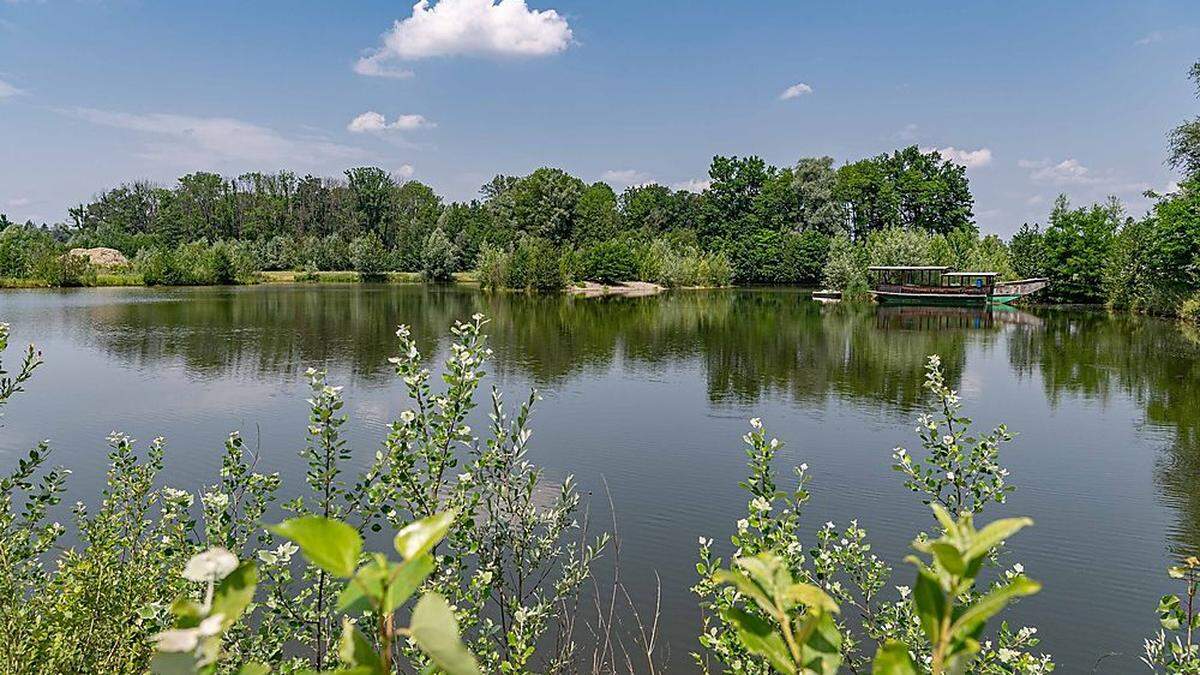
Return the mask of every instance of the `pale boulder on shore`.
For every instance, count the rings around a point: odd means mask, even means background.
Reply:
[[[94,248],[74,248],[69,251],[70,256],[76,256],[87,257],[92,264],[98,267],[117,267],[127,265],[129,261],[120,251],[112,248],[100,247]]]

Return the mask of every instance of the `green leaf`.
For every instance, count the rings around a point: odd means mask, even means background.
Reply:
[[[374,673],[384,675],[382,664],[379,657],[368,640],[348,617],[343,617],[343,629],[338,648],[338,657],[343,664],[355,668],[365,668]]]
[[[908,647],[903,642],[896,640],[889,640],[879,646],[872,665],[872,675],[917,675],[918,671],[911,657]]]
[[[372,555],[372,561],[360,567],[338,596],[337,611],[352,613],[362,612],[373,608],[379,604],[382,598],[383,590],[383,583],[388,573],[388,562],[385,556],[377,553]]]
[[[455,518],[456,513],[453,509],[411,523],[400,530],[395,537],[394,542],[395,549],[406,560],[412,560],[432,550],[446,535]]]
[[[320,516],[306,516],[287,520],[268,529],[295,542],[313,564],[338,577],[349,578],[354,575],[363,545],[362,539],[354,528],[342,522]]]
[[[965,562],[956,547],[948,543],[940,541],[936,541],[929,544],[929,550],[944,569],[956,576],[962,576],[966,571],[967,567]]]
[[[937,503],[932,503],[931,507],[936,518],[942,526],[946,534],[953,537],[957,537],[959,533],[958,527],[955,521],[948,511],[941,505]]]
[[[270,672],[270,667],[266,665],[257,663],[246,663],[237,671],[237,675],[268,675]]]
[[[257,583],[257,569],[255,563],[250,560],[242,563],[230,574],[223,579],[215,590],[209,615],[223,614],[222,630],[226,630],[238,620],[253,599]]]
[[[413,612],[410,628],[410,635],[423,652],[432,659],[441,670],[445,671],[446,675],[481,675],[475,659],[462,643],[458,635],[458,623],[447,601],[441,596],[435,593],[426,593],[418,602]]]
[[[383,610],[390,613],[405,603],[429,576],[434,568],[433,556],[428,553],[402,564],[392,564],[390,574],[388,593],[384,603]]]
[[[973,632],[990,618],[1001,611],[1012,599],[1037,593],[1041,588],[1041,584],[1024,576],[1018,576],[1005,586],[996,589],[976,601],[962,612],[951,626],[951,633],[957,636]]]
[[[913,601],[923,628],[931,644],[937,644],[939,640],[941,620],[946,610],[946,600],[945,595],[938,582],[929,571],[923,569],[918,571],[918,575],[913,592]]]
[[[989,553],[993,548],[1025,527],[1032,525],[1033,521],[1028,518],[1009,518],[995,521],[990,523],[977,533],[972,539],[964,557],[967,561],[981,558]]]
[[[811,584],[795,583],[786,589],[785,596],[791,603],[789,608],[801,603],[813,612],[826,612],[839,613],[840,609],[836,601],[820,588]]]
[[[1181,602],[1177,595],[1164,595],[1161,599],[1158,608],[1158,612],[1160,616],[1160,623],[1163,628],[1169,630],[1178,630],[1185,620],[1185,616],[1181,610]]]
[[[738,591],[752,599],[764,611],[773,615],[776,613],[773,600],[755,581],[738,571],[719,569],[713,573],[713,580],[719,583],[726,583],[734,586]]]
[[[818,615],[809,618],[802,630],[803,642],[801,646],[802,662],[805,668],[820,675],[836,675],[841,664],[842,656],[841,650],[842,636],[831,614],[823,612]]]
[[[736,628],[740,640],[745,648],[751,652],[766,659],[774,669],[786,675],[795,675],[797,668],[784,639],[773,625],[736,607],[728,607],[721,611],[722,617]]]

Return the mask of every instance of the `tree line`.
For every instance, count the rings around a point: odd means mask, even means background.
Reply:
[[[1049,276],[1053,283],[1047,298],[1057,302],[1097,303],[1161,314],[1200,313],[1200,223],[1197,182],[1200,177],[1200,117],[1170,131],[1168,164],[1184,173],[1179,189],[1158,199],[1148,215],[1128,218],[1117,201],[1074,208],[1061,196],[1043,224],[1026,224],[1008,241],[978,235],[966,168],[937,153],[913,146],[836,166],[833,157],[804,157],[791,166],[774,166],[755,156],[714,156],[704,190],[697,192],[653,184],[630,186],[619,193],[605,182],[587,182],[558,168],[542,167],[525,176],[498,175],[482,186],[476,199],[448,203],[424,182],[399,178],[378,167],[351,168],[341,178],[302,176],[286,171],[225,177],[204,171],[185,175],[170,187],[138,182],[120,185],[69,211],[70,222],[52,227],[14,224],[0,215],[0,276],[82,281],[81,273],[56,261],[64,246],[113,247],[130,257],[147,283],[219,283],[251,277],[256,270],[354,270],[367,279],[392,271],[422,271],[429,279],[444,280],[457,271],[477,270],[487,285],[546,290],[581,280],[612,281],[637,279],[670,285],[817,284],[861,292],[868,264],[946,264],[961,268],[985,266],[1007,277]],[[1200,88],[1199,62],[1188,73]]]

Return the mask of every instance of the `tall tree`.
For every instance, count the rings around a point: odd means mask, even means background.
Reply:
[[[576,206],[575,223],[572,239],[577,244],[593,244],[610,239],[619,233],[619,218],[617,210],[617,197],[610,186],[602,182],[596,182],[584,190]]]
[[[514,186],[497,196],[497,201],[507,202],[509,216],[516,231],[544,238],[556,244],[564,243],[569,239],[573,231],[577,204],[585,189],[583,181],[559,169],[543,167],[523,178]]]
[[[392,202],[392,193],[395,183],[387,172],[377,167],[358,167],[345,171],[349,184],[349,188],[352,198],[355,220],[361,232],[374,233],[381,236]]]
[[[1181,124],[1171,131],[1168,138],[1170,150],[1168,164],[1174,168],[1179,170],[1189,177],[1200,177],[1200,115]],[[1189,71],[1189,77],[1197,87],[1197,96],[1200,97],[1200,61],[1196,61]]]
[[[960,229],[976,229],[973,220],[973,200],[963,166],[944,158],[936,151],[925,153],[915,146],[843,166],[838,173],[838,193],[849,211],[855,237],[860,238],[871,231],[896,226],[922,229],[944,234]]]
[[[848,217],[846,205],[837,197],[837,171],[833,169],[834,159],[828,156],[816,158],[801,158],[791,172],[793,187],[797,195],[801,229],[815,231],[831,236],[845,230],[848,226]]]

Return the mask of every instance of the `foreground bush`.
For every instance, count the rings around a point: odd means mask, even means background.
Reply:
[[[466,426],[489,352],[480,317],[457,326],[439,390],[406,328],[398,331],[400,356],[391,359],[410,396],[410,405],[390,426],[382,451],[362,474],[347,477],[343,466],[351,454],[341,434],[344,401],[322,372],[310,369],[306,488],[281,508],[291,517],[275,529],[261,526],[281,487],[279,475],[254,472],[254,458],[237,433],[229,436],[218,481],[197,494],[160,484],[165,443],[158,438],[143,452],[126,435],[112,435],[106,485],[94,510],[79,503],[73,510],[73,546],[60,546],[67,529],[47,517],[64,492],[68,471],[48,467],[49,446],[34,448],[0,484],[0,671],[146,673],[157,634],[156,671],[205,673],[219,655],[231,669],[266,662],[282,670],[370,667],[363,672],[389,672],[387,664],[418,671],[433,663],[447,673],[469,673],[476,658],[483,672],[526,672],[536,659],[563,673],[578,658],[564,610],[573,606],[608,538],[586,541],[578,525],[579,496],[569,476],[546,497],[541,472],[526,460],[534,392],[511,418],[495,388],[490,396],[492,427],[483,439]],[[394,546],[406,562],[393,564],[380,554],[360,555],[364,535],[385,529],[398,532]],[[0,406],[25,385],[42,361],[31,346],[16,376],[0,378]],[[421,587],[409,626],[402,628],[385,617]],[[383,621],[370,641],[344,623],[347,616],[359,618],[359,627]],[[473,656],[447,642],[458,623]],[[0,350],[7,345],[7,326],[0,326]]]
[[[143,452],[123,434],[112,434],[105,486],[95,507],[78,504],[72,509],[73,533],[49,517],[62,498],[69,472],[48,466],[49,445],[35,447],[0,482],[0,672],[184,673],[330,671],[344,673],[611,673],[635,668],[609,644],[584,655],[574,632],[581,591],[609,538],[589,539],[578,523],[581,499],[569,477],[547,495],[540,471],[528,462],[529,422],[536,391],[510,417],[496,388],[491,391],[490,428],[482,438],[466,426],[489,353],[481,316],[456,327],[438,388],[406,328],[397,331],[399,356],[390,359],[409,396],[372,463],[356,476],[347,476],[342,388],[329,384],[323,371],[309,370],[305,487],[282,507],[288,518],[263,529],[281,486],[279,475],[254,472],[255,459],[237,434],[229,436],[217,481],[196,494],[160,484],[165,444],[158,438]],[[915,583],[895,586],[890,565],[872,552],[867,533],[854,521],[843,527],[828,522],[808,547],[800,542],[802,511],[808,500],[809,467],[802,463],[784,485],[773,464],[782,446],[755,418],[744,438],[749,464],[747,515],[735,525],[729,565],[716,555],[713,539],[701,537],[697,584],[704,626],[695,660],[704,671],[833,675],[844,670],[895,675],[1049,673],[1055,664],[1037,649],[1037,630],[991,621],[1012,601],[1040,590],[1019,564],[1004,558],[1005,541],[1032,523],[1020,517],[974,525],[982,511],[1004,504],[1011,489],[1000,450],[1012,437],[1003,425],[985,433],[973,431],[935,356],[928,360],[926,384],[933,412],[917,418],[922,452],[893,451],[894,466],[907,488],[932,507],[934,517],[914,542]],[[1188,558],[1168,572],[1184,589],[1159,601],[1160,632],[1147,640],[1143,660],[1153,669],[1182,674],[1200,671],[1200,647],[1193,639],[1200,615],[1192,603],[1200,586],[1200,560]],[[0,372],[0,408],[28,383],[42,360],[31,345],[15,373]],[[386,531],[400,560],[365,550],[369,533]],[[654,671],[653,639],[621,646],[641,652]],[[587,627],[597,641],[613,638],[601,619]],[[8,327],[0,323],[0,355],[7,349]]]

